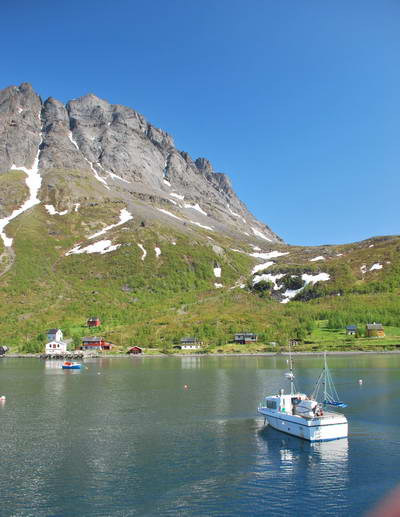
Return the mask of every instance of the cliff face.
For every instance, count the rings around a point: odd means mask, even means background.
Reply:
[[[112,105],[92,94],[70,101],[65,105],[51,97],[43,102],[28,83],[18,86],[12,86],[0,91],[0,174],[19,168],[31,169],[39,153],[38,171],[43,180],[39,197],[45,200],[49,189],[61,182],[68,182],[69,202],[82,201],[82,190],[70,175],[71,170],[92,178],[93,190],[92,194],[97,200],[103,197],[121,200],[128,205],[138,199],[151,208],[156,204],[185,219],[189,215],[198,224],[229,235],[236,234],[244,239],[257,239],[268,242],[281,242],[280,238],[264,224],[256,220],[234,193],[229,179],[226,175],[214,171],[210,162],[204,158],[193,160],[187,153],[176,150],[171,135],[149,124],[142,115],[130,108],[119,105]],[[172,220],[165,213],[154,211],[153,216],[168,221]],[[55,202],[63,202],[59,197]]]

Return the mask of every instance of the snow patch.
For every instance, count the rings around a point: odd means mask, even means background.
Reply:
[[[340,257],[338,256],[343,256],[343,253],[339,253],[335,255],[337,256]]]
[[[77,143],[74,139],[71,131],[69,131],[69,139],[74,146],[75,146],[78,151],[80,151],[79,147]]]
[[[87,253],[89,254],[94,253],[98,253],[103,254],[108,253],[117,249],[121,246],[121,244],[111,245],[111,240],[102,240],[87,246],[81,249],[80,246],[77,246],[65,254],[67,256],[74,254],[80,254]]]
[[[138,244],[138,247],[142,250],[143,254],[141,258],[142,261],[144,261],[147,254],[147,252],[143,246],[142,244]]]
[[[104,179],[99,176],[93,165],[93,163],[88,160],[84,155],[80,149],[77,143],[74,139],[71,131],[69,131],[69,139],[74,146],[75,146],[77,150],[81,152],[82,155],[85,160],[89,165],[96,179],[100,182],[104,184],[107,189],[110,189],[107,183]]]
[[[211,227],[204,225],[203,225],[199,223],[194,221],[190,221],[190,223],[191,223],[205,229],[213,231],[215,230]]]
[[[374,264],[370,267],[369,271],[378,270],[382,269],[383,267],[380,263],[376,263]]]
[[[154,250],[155,250],[156,258],[158,258],[161,254],[161,249],[159,247],[155,247]]]
[[[52,205],[45,205],[45,208],[50,215],[58,215],[62,216],[67,214],[68,213],[68,209],[65,210],[60,212],[54,209],[56,208]]]
[[[171,183],[167,180],[165,179],[163,180],[164,184],[165,184],[170,187],[171,187]]]
[[[74,212],[78,212],[79,206],[80,208],[80,203],[75,203],[74,206]]]
[[[217,278],[221,278],[221,276],[222,270],[220,266],[216,266],[216,268],[215,266],[213,270],[214,272],[214,276]]]
[[[253,227],[251,227],[251,229],[255,235],[265,240],[272,242],[272,240],[265,235],[260,231]]]
[[[261,248],[255,245],[251,245],[251,247],[252,247],[254,251],[261,251]]]
[[[309,260],[309,261],[314,262],[324,260],[326,259],[322,256],[318,256],[314,258]]]
[[[264,252],[258,253],[260,252],[250,253],[249,255],[256,258],[259,258],[267,260],[272,258],[276,258],[280,256],[288,255],[290,253],[288,252],[282,252],[276,251],[272,251],[270,252]]]
[[[296,290],[290,290],[288,289],[281,295],[285,298],[280,303],[287,303],[306,287],[307,285],[311,284],[313,285],[319,281],[327,281],[330,279],[330,275],[326,273],[318,273],[320,274],[313,275],[307,274],[303,274],[301,277],[305,284],[304,286]]]
[[[206,216],[208,216],[208,214],[203,210],[201,208],[198,204],[193,205],[184,203],[184,207],[187,208],[192,209],[197,211]]]
[[[110,171],[107,171],[107,172],[112,179],[115,180],[117,179],[118,180],[129,184],[130,182],[127,180],[115,174]]]
[[[0,219],[0,236],[2,239],[5,247],[11,247],[12,245],[13,239],[6,236],[4,230],[8,223],[27,210],[40,203],[38,196],[42,181],[42,179],[39,173],[39,161],[40,149],[43,139],[42,134],[34,161],[33,166],[29,169],[25,167],[18,167],[13,164],[10,170],[22,170],[27,176],[25,181],[29,191],[29,197],[19,209],[15,209],[10,216]]]
[[[158,210],[163,213],[180,221],[184,221],[181,218],[170,212],[164,209],[157,208],[157,210]]]
[[[108,226],[92,235],[87,238],[92,239],[104,234],[105,233],[113,228],[114,228],[121,225],[130,220],[134,218],[133,217],[126,209],[121,209],[120,214],[120,218],[119,222],[112,225]]]
[[[372,245],[369,245],[369,249],[370,248],[374,247],[374,244],[370,244]]]
[[[258,272],[266,269],[275,263],[273,261],[269,261],[262,264],[255,265],[252,271],[252,275],[253,275]]]
[[[223,284],[218,283],[214,283],[215,288],[222,288],[223,286]]]
[[[279,290],[280,288],[281,287],[277,285],[277,280],[278,280],[285,276],[285,274],[280,273],[275,275],[271,274],[266,274],[256,275],[253,279],[253,286],[263,280],[271,282],[274,284],[274,290]]]
[[[362,265],[360,268],[360,271],[363,273],[361,274],[365,274],[367,270],[367,266],[366,265]]]
[[[183,200],[185,196],[183,195],[181,195],[173,192],[169,194],[171,196],[176,198],[180,200]]]
[[[327,273],[320,273],[315,275],[309,274],[302,274],[302,278],[305,282],[306,285],[310,284],[314,285],[316,283],[320,281],[326,281],[330,280],[330,275]]]

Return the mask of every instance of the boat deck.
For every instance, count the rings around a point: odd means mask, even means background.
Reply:
[[[322,420],[335,419],[343,417],[344,415],[340,413],[338,413],[331,411],[325,411],[325,409],[322,416],[316,416],[310,417],[301,415],[297,415],[295,416],[300,416],[305,419],[308,420]]]

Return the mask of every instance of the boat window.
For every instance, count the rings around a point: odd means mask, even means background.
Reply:
[[[268,400],[267,401],[267,408],[272,409],[276,409],[277,406],[276,401]]]

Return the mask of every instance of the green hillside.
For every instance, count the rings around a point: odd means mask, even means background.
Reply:
[[[67,215],[49,215],[41,203],[7,225],[7,234],[13,238],[13,265],[0,276],[1,343],[17,351],[42,351],[46,328],[59,327],[77,344],[83,335],[94,333],[84,326],[88,316],[99,316],[104,324],[96,331],[121,347],[117,351],[134,344],[167,352],[180,337],[191,335],[199,337],[210,351],[239,350],[229,344],[235,332],[250,331],[259,333],[259,344],[249,348],[255,351],[278,350],[291,339],[299,339],[298,349],[314,350],[322,346],[334,349],[367,349],[400,345],[400,238],[382,237],[350,245],[309,248],[265,243],[262,250],[288,253],[272,259],[275,263],[257,274],[281,275],[277,290],[268,282],[253,284],[252,267],[265,261],[249,255],[255,251],[249,244],[202,229],[179,231],[158,221],[136,217],[92,240],[88,236],[118,221],[120,210],[126,205],[111,199],[98,203],[82,198],[79,210],[70,209]],[[346,324],[357,324],[362,328],[373,320],[389,327],[386,339],[347,338],[342,330]],[[66,256],[67,252],[79,245],[80,249],[105,238],[120,247],[108,253],[74,254]],[[302,287],[301,275],[316,275],[329,274],[329,280]],[[281,293],[286,290],[303,288],[288,304],[281,303]],[[49,190],[46,194],[55,207],[59,194],[68,200],[68,191],[55,195]],[[214,276],[214,266],[221,266],[221,279]],[[311,258],[324,255],[324,260],[313,262]],[[155,251],[156,246],[162,252],[158,257]],[[139,243],[146,251],[145,259]]]

